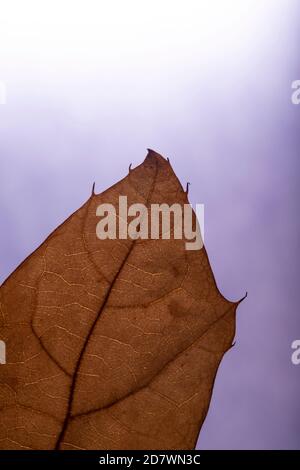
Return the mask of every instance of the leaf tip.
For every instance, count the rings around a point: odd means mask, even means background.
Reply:
[[[160,154],[153,150],[149,148],[147,148],[148,153],[147,154],[145,160],[146,161],[155,161],[161,163],[167,163],[167,160]]]

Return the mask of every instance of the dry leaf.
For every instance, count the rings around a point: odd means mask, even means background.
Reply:
[[[96,207],[103,202],[117,205],[119,195],[127,195],[129,203],[187,203],[187,196],[167,160],[150,150],[144,162],[111,188],[99,195],[92,194],[89,200],[50,235],[43,244],[20,265],[1,287],[0,339],[6,342],[7,363],[0,366],[0,449],[193,449],[207,412],[217,369],[224,352],[231,347],[235,329],[235,312],[238,304],[227,301],[218,291],[205,250],[186,251],[184,240],[99,240],[96,236]]]

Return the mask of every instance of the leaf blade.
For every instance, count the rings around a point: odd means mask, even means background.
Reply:
[[[236,303],[227,301],[218,291],[205,250],[185,251],[184,240],[98,240],[95,235],[97,206],[103,202],[117,205],[119,195],[127,195],[128,204],[142,202],[148,206],[154,203],[187,203],[187,196],[168,162],[150,150],[144,163],[129,172],[127,177],[100,195],[92,194],[89,200],[57,229],[8,279],[1,287],[1,311],[3,315],[1,334],[11,352],[8,365],[0,368],[2,405],[1,414],[3,425],[0,429],[0,443],[3,447],[61,449],[75,448],[160,449],[193,448],[208,408],[216,371],[225,351],[230,348],[234,336]],[[24,429],[17,439],[7,431],[6,423],[13,421],[13,429]]]

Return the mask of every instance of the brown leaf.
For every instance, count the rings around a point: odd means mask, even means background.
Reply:
[[[235,313],[238,303],[227,302],[217,289],[205,250],[186,251],[184,240],[99,240],[96,236],[96,208],[102,203],[118,204],[118,195],[127,195],[129,203],[187,203],[187,197],[168,161],[150,150],[144,162],[111,188],[99,195],[92,194],[89,200],[50,235],[42,245],[20,265],[1,287],[0,339],[6,342],[7,364],[0,367],[0,447],[4,449],[192,449],[207,412],[217,369],[224,352],[231,347],[235,329]]]

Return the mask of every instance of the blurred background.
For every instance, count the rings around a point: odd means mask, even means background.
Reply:
[[[183,185],[190,181],[190,202],[205,204],[205,244],[219,288],[229,300],[238,300],[248,291],[248,298],[238,307],[236,345],[225,356],[218,371],[210,409],[198,441],[199,449],[300,449],[300,367],[291,363],[291,341],[300,339],[299,284],[299,175],[300,105],[291,104],[292,82],[300,78],[299,43],[300,2],[296,0],[194,0],[60,1],[9,0],[0,5],[0,84],[6,95],[0,107],[0,277],[1,283],[28,254],[32,252],[56,226],[86,201],[96,180],[96,191],[100,192],[127,174],[129,162],[134,166],[144,160],[147,146],[169,158]]]

